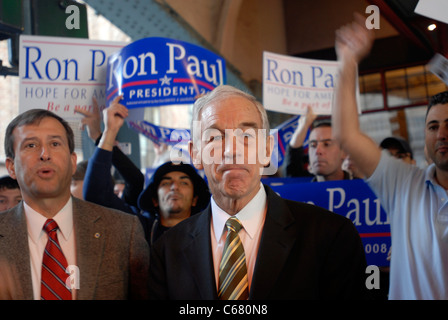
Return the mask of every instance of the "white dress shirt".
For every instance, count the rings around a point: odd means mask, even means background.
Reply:
[[[41,282],[41,272],[43,256],[43,253],[48,240],[48,236],[43,228],[47,218],[40,214],[25,203],[24,204],[24,208],[27,222],[28,238],[30,253],[31,272],[34,298],[36,300],[40,300]],[[68,265],[76,265],[75,242],[73,227],[72,197],[70,199],[67,203],[53,218],[55,220],[59,227],[57,234],[60,245],[66,258]]]
[[[249,288],[250,289],[253,273],[258,251],[260,239],[266,215],[266,191],[260,182],[260,188],[257,194],[242,210],[235,215],[239,220],[243,227],[239,232],[239,236],[242,242],[245,251]],[[211,241],[213,257],[215,276],[216,286],[219,287],[219,267],[225,243],[227,232],[225,225],[226,222],[231,216],[218,206],[212,196],[211,201],[212,220],[211,218]]]

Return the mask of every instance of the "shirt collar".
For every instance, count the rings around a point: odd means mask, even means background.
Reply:
[[[239,212],[235,215],[239,220],[250,238],[254,237],[259,227],[263,220],[263,213],[265,212],[267,196],[263,185],[260,182],[260,189],[253,199]],[[225,223],[231,216],[218,206],[211,196],[212,223],[216,240],[218,243],[225,229]]]
[[[39,239],[44,233],[43,227],[47,219],[41,214],[33,209],[28,205],[24,201],[24,208],[28,226],[27,226],[29,235],[32,241],[36,244]],[[65,240],[68,240],[73,230],[73,223],[72,200],[71,196],[69,200],[66,204],[53,218],[59,226],[59,230]]]
[[[435,179],[435,165],[433,162],[432,164],[428,166],[425,170],[425,181],[434,185],[438,184]]]

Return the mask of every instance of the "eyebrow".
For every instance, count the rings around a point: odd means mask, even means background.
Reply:
[[[448,122],[448,118],[444,120],[441,120],[441,121],[434,119],[436,120],[432,120],[426,123],[426,126],[433,124],[438,124],[444,122]]]
[[[215,123],[211,124],[208,128],[205,129],[215,129],[221,132],[223,132],[228,129],[232,130],[239,129],[249,128],[258,129],[259,127],[257,123],[255,122],[243,122],[237,125],[239,126],[236,128],[227,128],[223,129],[218,125]]]
[[[56,139],[64,140],[63,136],[59,135],[51,135],[47,137],[47,140]],[[35,140],[39,140],[41,139],[36,136],[30,136],[32,137],[27,137],[22,140],[22,141]]]
[[[320,142],[335,141],[332,139],[323,139],[319,140],[315,139],[313,140],[309,140],[309,143],[314,142]]]

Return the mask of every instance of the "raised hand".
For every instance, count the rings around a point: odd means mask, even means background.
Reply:
[[[353,22],[340,28],[336,32],[336,41],[335,46],[338,60],[342,62],[353,62],[357,64],[368,55],[372,47],[375,38],[374,31],[366,28],[365,23],[365,17],[360,14],[355,13]]]
[[[117,96],[112,102],[110,106],[103,111],[104,122],[105,128],[101,139],[98,145],[98,147],[105,150],[112,151],[113,147],[115,144],[115,140],[118,133],[123,124],[125,119],[129,113],[127,108],[123,105],[119,103],[123,96]]]
[[[117,96],[112,102],[110,106],[103,110],[103,114],[105,127],[105,131],[110,130],[118,132],[118,131],[124,123],[124,119],[128,116],[128,109],[123,105],[118,102],[122,99],[122,96]]]
[[[81,120],[81,130],[87,129],[88,136],[95,142],[97,138],[98,139],[102,132],[101,129],[101,113],[98,106],[97,100],[94,98],[92,98],[93,102],[93,107],[92,111],[86,110],[79,107],[75,107],[75,112],[83,115],[83,118]]]

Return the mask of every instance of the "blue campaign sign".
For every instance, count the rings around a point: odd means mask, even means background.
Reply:
[[[275,128],[277,131],[278,139],[276,139],[276,146],[278,153],[278,164],[279,168],[283,164],[286,154],[287,147],[291,139],[291,138],[298,126],[298,121],[301,116],[300,115],[294,116],[285,121],[279,125]],[[304,147],[307,148],[308,141],[310,130],[308,130],[305,139],[304,143]]]
[[[160,126],[153,124],[143,120],[139,122],[129,121],[129,126],[134,129],[138,132],[142,134],[153,142],[159,145],[162,143],[169,145],[186,144],[190,139],[190,129],[177,129]]]
[[[294,116],[287,120],[276,127],[277,131],[278,137],[275,142],[278,153],[278,167],[282,166],[284,159],[287,146],[293,134],[297,127],[298,123],[298,118],[301,116]]]
[[[218,55],[204,48],[182,41],[157,37],[151,37],[138,40],[128,45],[109,57],[107,69],[106,94],[106,106],[118,95],[123,95],[122,104],[129,108],[154,107],[159,106],[185,104],[192,104],[197,96],[212,90],[219,85],[226,84],[226,73],[225,60]]]
[[[346,217],[352,220],[359,233],[363,243],[366,255],[368,265],[388,266],[389,262],[387,258],[391,246],[390,229],[390,222],[386,213],[383,209],[379,200],[367,184],[362,179],[303,183],[291,183],[288,178],[273,180],[271,184],[267,178],[263,182],[271,186],[274,191],[284,198],[297,201],[312,203]]]

